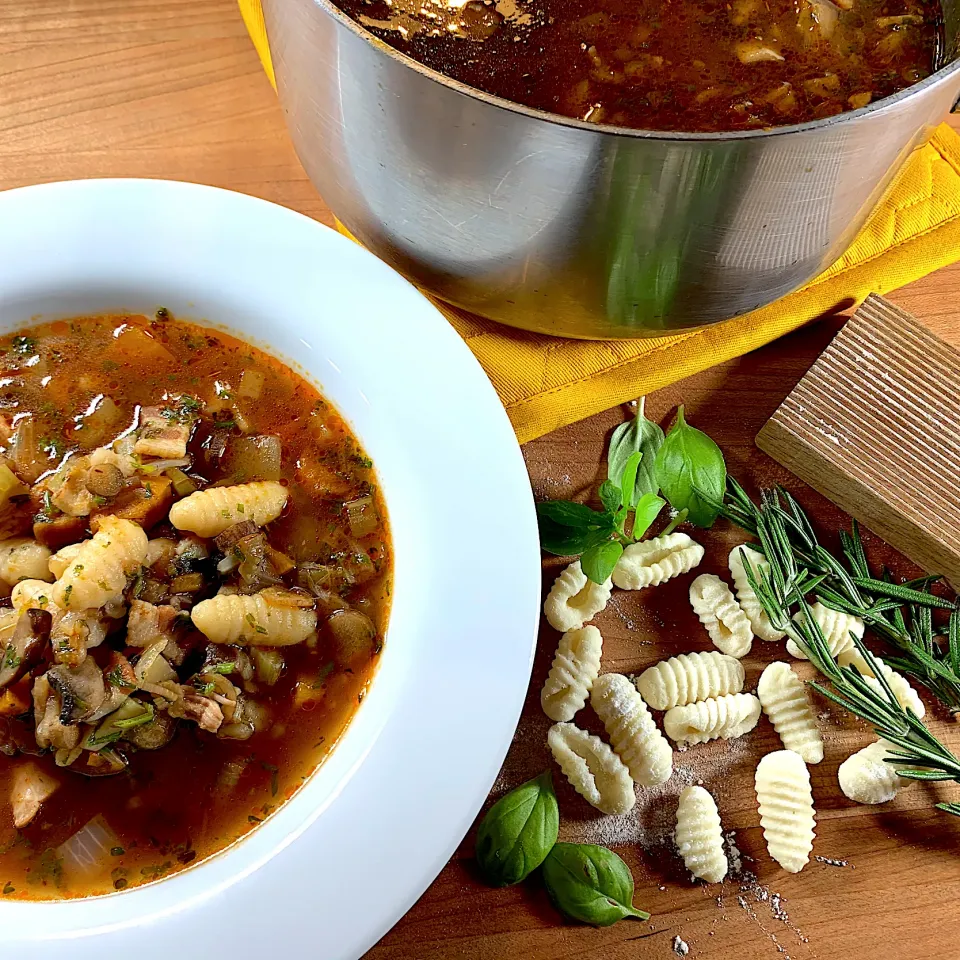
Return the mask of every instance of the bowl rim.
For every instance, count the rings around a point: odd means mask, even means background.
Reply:
[[[11,311],[47,300],[31,293],[49,277],[66,276],[64,298],[77,284],[79,309],[64,312],[24,311],[22,325],[37,322],[36,313],[83,315],[86,297],[134,307],[101,283],[108,270],[126,271],[120,288],[152,293],[142,277],[198,276],[209,286],[179,290],[158,302],[188,320],[210,317],[203,296],[225,305],[213,318],[240,338],[263,346],[285,362],[316,353],[301,367],[339,410],[373,458],[383,485],[394,542],[394,595],[383,658],[363,703],[338,744],[306,785],[257,828],[215,856],[160,881],[97,898],[37,902],[0,900],[0,945],[28,947],[34,960],[58,960],[68,939],[78,960],[136,948],[144,960],[160,960],[172,935],[185,956],[197,956],[211,905],[229,908],[239,958],[254,957],[274,947],[279,922],[286,942],[317,947],[317,927],[327,939],[324,958],[354,958],[370,947],[415,902],[453,853],[488,794],[512,739],[527,690],[539,621],[540,589],[539,545],[529,480],[516,437],[491,383],[459,335],[420,292],[368,251],[311,218],[264,200],[208,186],[159,180],[73,180],[0,192],[0,319],[12,331]],[[473,549],[442,555],[452,517],[462,518],[462,496],[473,498]],[[426,484],[424,454],[446,457],[446,469],[465,468],[459,491]],[[366,364],[399,371],[409,388],[398,405],[396,395],[357,376]],[[365,867],[356,851],[369,856],[378,887],[359,920],[352,893]],[[377,345],[381,360],[357,359],[341,346],[348,338]],[[426,708],[449,712],[450,722],[421,728]],[[145,921],[164,925],[153,949],[141,936]],[[484,619],[493,606],[506,617],[490,637]],[[341,868],[316,874],[317,859],[327,855]],[[113,231],[116,250],[100,252],[96,240]],[[382,438],[404,427],[409,430],[388,450]],[[496,577],[486,577],[484,564],[497,550]],[[318,326],[315,297],[322,297],[327,320]],[[210,273],[218,258],[228,258],[229,268]],[[31,263],[35,272],[21,282],[21,271]],[[454,428],[469,421],[469,438]],[[389,796],[389,816],[377,803]],[[180,303],[198,303],[194,316]],[[462,616],[451,631],[451,610]],[[291,303],[277,304],[281,288]],[[293,275],[302,285],[287,289]]]
[[[397,50],[353,20],[331,0],[300,0],[314,5],[362,41],[367,43],[389,58],[460,95],[523,117],[574,130],[635,140],[652,140],[714,143],[732,141],[748,141],[822,130],[873,114],[882,114],[894,109],[904,101],[934,87],[945,86],[954,78],[960,79],[960,52],[920,82],[860,108],[817,120],[782,126],[740,131],[696,132],[647,130],[585,121],[526,106],[486,92],[453,79]],[[268,37],[272,5],[276,2],[287,3],[291,0],[262,0]],[[274,59],[277,80],[279,85],[282,72]],[[956,109],[960,104],[960,81],[954,95],[957,99]]]

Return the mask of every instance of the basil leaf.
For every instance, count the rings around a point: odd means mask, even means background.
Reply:
[[[676,420],[668,433],[656,459],[656,473],[660,489],[675,510],[688,510],[687,520],[700,527],[711,527],[718,515],[724,496],[726,480],[726,468],[722,453],[714,441],[702,432],[685,423],[683,405],[678,411]]]
[[[543,877],[549,896],[557,908],[568,917],[595,926],[608,926],[623,918],[649,919],[650,914],[633,907],[634,882],[628,867],[618,855],[605,847],[587,844],[557,843],[543,863]]]
[[[541,546],[547,552],[561,556],[579,555],[591,547],[608,539],[615,529],[614,520],[609,514],[598,512],[584,505],[567,501],[548,501],[537,504]]]
[[[653,494],[647,493],[642,496],[636,505],[632,535],[635,541],[641,539],[659,515],[666,503],[662,498]]]
[[[599,491],[599,497],[606,511],[611,514],[615,514],[620,509],[622,501],[620,487],[609,480],[604,480],[600,486]]]
[[[628,458],[624,466],[620,482],[621,488],[621,501],[628,506],[634,506],[634,494],[639,466],[643,458],[643,454],[638,450]]]
[[[556,843],[559,824],[559,812],[550,771],[523,784],[502,798],[488,811],[478,830],[476,845],[476,858],[486,881],[495,886],[505,886],[519,883],[542,863]]]
[[[664,441],[664,435],[659,425],[647,419],[644,414],[645,397],[638,401],[636,418],[617,427],[612,434],[608,451],[608,476],[611,481],[621,484],[628,460],[635,453],[640,452],[642,456],[635,479],[633,495],[624,498],[624,503],[632,507],[644,493],[657,493],[659,488],[655,471],[655,462],[657,454]]]
[[[611,575],[616,564],[623,552],[623,546],[617,541],[611,539],[585,550],[581,558],[581,569],[592,582],[603,585]]]

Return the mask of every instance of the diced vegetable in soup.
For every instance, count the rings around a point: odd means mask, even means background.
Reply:
[[[932,72],[941,29],[937,0],[613,0],[469,0],[465,3],[412,0],[336,0],[343,10],[374,34],[420,62],[459,81],[518,103],[591,122],[654,130],[708,131],[741,130],[809,121],[857,108],[918,82]]]
[[[363,698],[380,654],[389,604],[391,569],[386,516],[371,463],[337,414],[307,381],[276,360],[228,335],[181,322],[160,311],[157,317],[105,316],[49,324],[0,340],[0,592],[0,780],[0,884],[5,898],[39,899],[100,894],[160,879],[212,854],[254,828],[298,789],[339,738]]]

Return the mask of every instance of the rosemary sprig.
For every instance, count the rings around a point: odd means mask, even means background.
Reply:
[[[810,684],[827,698],[871,724],[878,735],[896,748],[887,759],[896,765],[898,774],[907,779],[930,781],[952,781],[960,783],[960,761],[929,730],[911,710],[900,705],[881,668],[879,660],[856,635],[851,634],[854,644],[881,688],[877,690],[854,666],[840,667],[831,656],[829,645],[802,592],[802,580],[784,576],[784,569],[774,572],[778,562],[767,554],[772,570],[768,572],[754,569],[745,557],[745,570],[761,604],[773,625],[789,634],[804,650],[811,662],[829,682],[829,687],[815,681]],[[960,803],[939,803],[937,808],[960,817]],[[785,587],[781,590],[777,585],[781,579]]]
[[[918,643],[934,646],[929,606],[916,604],[908,627],[899,605],[891,609],[891,596],[874,601],[859,594],[863,586],[854,581],[872,579],[859,573],[867,566],[862,544],[856,530],[844,541],[844,550],[855,577],[817,543],[808,519],[793,499],[783,491],[764,492],[760,506],[755,505],[735,482],[731,482],[734,503],[726,515],[758,537],[770,571],[755,569],[744,556],[745,572],[772,625],[794,638],[829,684],[811,683],[823,695],[872,725],[876,733],[897,749],[888,759],[897,765],[898,775],[913,780],[960,782],[960,760],[947,749],[909,708],[900,706],[876,657],[854,633],[853,642],[880,686],[878,690],[854,666],[840,667],[831,656],[829,645],[806,600],[814,589],[822,600],[825,583],[835,583],[836,597],[846,597],[850,612],[896,612],[891,621],[911,648]],[[952,617],[948,658],[960,653],[960,626]],[[940,803],[936,807],[960,817],[960,803]],[[815,574],[806,568],[807,562],[817,566]],[[799,547],[792,537],[802,537]],[[853,601],[860,596],[860,607]],[[912,631],[915,616],[917,627]]]
[[[764,490],[757,506],[735,480],[728,478],[727,495],[720,514],[759,538],[768,560],[773,549],[778,562],[772,566],[786,577],[803,568],[810,583],[817,577],[816,596],[826,606],[861,618],[873,632],[897,650],[900,656],[889,659],[890,666],[920,682],[958,718],[960,714],[960,616],[955,603],[933,595],[929,589],[941,578],[927,577],[897,585],[887,570],[879,577],[872,576],[856,521],[849,532],[841,532],[842,560],[820,545],[807,514],[786,489]],[[946,646],[937,640],[932,618],[933,609],[951,610]]]

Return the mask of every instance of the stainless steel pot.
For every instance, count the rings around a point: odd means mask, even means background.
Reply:
[[[528,109],[465,87],[401,55],[354,23],[327,0],[262,0],[281,99],[296,148],[307,172],[336,216],[368,248],[419,285],[451,303],[510,325],[544,333],[585,338],[637,337],[714,323],[766,305],[807,282],[841,256],[911,152],[931,135],[960,96],[959,0],[945,0],[946,47],[939,72],[908,90],[860,110],[812,123],[762,131],[722,134],[653,133],[594,125]]]

